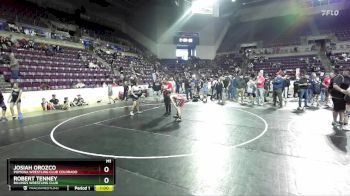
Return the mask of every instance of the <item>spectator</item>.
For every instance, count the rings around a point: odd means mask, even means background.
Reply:
[[[70,106],[70,104],[67,96],[66,98],[65,96],[64,101],[62,106],[62,110],[68,110]]]
[[[319,102],[319,98],[321,91],[321,82],[319,78],[320,77],[317,77],[312,84],[313,88],[313,95],[311,104],[312,106],[315,102],[316,104],[317,108],[318,107],[320,106]]]
[[[256,83],[257,83],[257,99],[258,105],[263,105],[264,103],[264,96],[265,92],[263,91],[265,91],[264,86],[265,88],[265,79],[262,72],[259,72]]]
[[[216,93],[217,97],[218,103],[223,103],[223,93],[224,85],[223,80],[224,80],[223,78],[219,78],[218,81],[215,86]]]
[[[289,76],[286,76],[284,82],[283,94],[283,98],[287,99],[289,94],[289,90],[290,82]]]
[[[295,80],[293,84],[293,88],[294,92],[293,93],[293,98],[294,98],[298,97],[299,87],[299,80]]]
[[[207,98],[209,91],[209,86],[207,78],[203,83],[202,91],[203,95],[202,100],[205,104],[207,102]]]
[[[330,74],[326,74],[324,78],[323,79],[321,87],[321,95],[320,93],[321,98],[321,102],[325,102],[327,105],[328,101],[329,93],[328,89],[330,84],[331,79]]]
[[[114,104],[115,103],[115,99],[113,99],[112,95],[113,97],[113,91],[112,84],[108,84],[107,89],[108,87],[108,96],[109,102],[108,105],[109,103],[110,105],[112,100]]]
[[[333,120],[332,125],[335,126],[339,125],[342,126],[344,121],[344,114],[346,107],[346,102],[344,99],[344,94],[345,90],[349,87],[349,79],[348,81],[349,71],[347,70],[343,72],[344,76],[339,73],[338,74],[338,75],[332,78],[330,84],[329,88],[330,90],[330,94],[331,94],[334,107],[333,110]],[[337,121],[338,115],[339,117],[339,124]],[[346,76],[347,80],[344,80]]]
[[[42,98],[41,106],[42,106],[43,111],[46,111],[54,109],[53,108],[52,104],[51,104],[44,98]]]
[[[40,85],[40,89],[43,90],[50,90],[50,86],[48,84],[44,83]]]
[[[77,106],[83,106],[88,105],[82,97],[81,95],[77,95],[77,96],[73,101],[74,105]]]
[[[3,122],[7,121],[6,114],[7,108],[5,104],[3,95],[1,91],[0,92],[0,106],[2,110],[2,114],[1,121]]]
[[[89,68],[96,69],[98,66],[91,61],[90,61],[88,65]]]
[[[237,83],[235,76],[231,76],[230,79],[229,88],[228,86],[229,91],[228,95],[229,93],[228,99],[232,100],[236,100]]]
[[[175,91],[178,95],[180,93],[181,83],[179,79],[177,78],[175,81],[175,89],[176,87]]]
[[[277,98],[278,96],[279,106],[281,108],[283,107],[282,92],[284,85],[284,80],[282,76],[281,77],[281,72],[278,72],[276,77],[274,79],[272,83],[273,83],[273,104],[275,107],[277,102]]]
[[[18,61],[15,57],[14,53],[12,52],[11,51],[10,58],[10,62],[11,78],[11,82],[16,82],[19,78],[19,65]]]
[[[142,91],[141,86],[138,85],[137,80],[135,80],[134,82],[133,80],[133,85],[132,85],[130,93],[131,93],[131,97],[133,101],[133,103],[130,113],[131,116],[135,115],[134,114],[134,110],[136,109],[138,114],[143,113],[140,110],[140,102],[139,98],[141,97],[143,92]]]
[[[267,102],[268,101],[267,98],[269,95],[271,88],[271,81],[268,75],[265,76],[265,80],[264,91],[265,89],[264,98],[264,102]]]
[[[124,90],[123,95],[123,100],[127,101],[128,100],[128,96],[129,86],[127,81],[125,81],[123,85]]]
[[[303,98],[304,100],[304,107],[309,107],[307,103],[308,97],[308,87],[310,82],[307,76],[305,75],[303,75],[297,83],[298,84],[299,94],[299,108],[298,108],[299,110],[302,109],[301,103],[302,101]]]
[[[57,99],[55,93],[54,95],[53,93],[52,98],[50,101],[51,105],[52,103],[53,108],[57,110],[61,109],[61,105],[59,104],[59,100]]]
[[[250,77],[248,82],[247,83],[247,93],[249,98],[249,102],[254,105],[254,98],[256,97],[255,93],[256,89],[256,84],[252,77]]]
[[[163,85],[162,89],[163,93],[164,101],[166,111],[167,112],[163,115],[168,116],[171,114],[171,101],[170,96],[173,88],[172,84],[173,83],[165,79],[163,82]]]
[[[155,83],[154,81],[153,84],[153,88],[152,86],[154,93],[155,91],[157,96],[161,94],[159,93],[161,89],[161,84],[159,80],[160,79],[156,79]]]
[[[85,86],[85,84],[83,82],[79,81],[78,82],[75,86],[75,88],[84,88]]]
[[[247,83],[243,77],[243,75],[240,75],[237,79],[237,93],[238,95],[237,100],[238,100],[240,96],[241,100],[241,104],[245,103],[244,102],[244,97],[245,91],[247,84]]]
[[[191,84],[189,79],[185,79],[184,86],[185,84],[185,91],[187,100],[188,100],[192,99],[192,91]],[[189,98],[188,94],[189,96],[190,94],[190,99]]]
[[[19,83],[14,83],[13,86],[11,94],[8,101],[10,104],[10,109],[13,120],[14,119],[17,117],[14,114],[14,106],[18,107],[17,108],[18,118],[20,121],[23,117],[22,113],[21,112],[21,99],[22,91],[18,84]]]

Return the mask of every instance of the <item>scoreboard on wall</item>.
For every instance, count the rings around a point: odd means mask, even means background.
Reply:
[[[174,44],[180,45],[184,45],[195,46],[199,45],[199,37],[200,37],[199,33],[189,32],[177,32],[174,38]]]
[[[115,184],[115,159],[7,159],[7,182],[10,191],[113,191]]]

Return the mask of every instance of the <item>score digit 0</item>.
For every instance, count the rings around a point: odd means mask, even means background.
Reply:
[[[107,173],[109,172],[109,167],[107,166],[104,167],[104,172]]]
[[[104,183],[107,184],[109,183],[109,178],[107,177],[104,178]]]

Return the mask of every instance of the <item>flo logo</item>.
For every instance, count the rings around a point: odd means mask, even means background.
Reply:
[[[339,10],[322,10],[322,16],[338,16],[339,14]]]

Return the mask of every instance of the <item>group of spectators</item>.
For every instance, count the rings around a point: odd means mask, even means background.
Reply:
[[[63,48],[62,47],[58,45],[54,45],[42,43],[38,43],[33,40],[35,39],[28,39],[24,38],[20,39],[14,39],[11,34],[10,36],[3,37],[5,36],[0,36],[0,49],[5,50],[3,51],[10,50],[15,48],[17,49],[21,48],[24,49],[39,50],[44,51],[46,55],[51,55],[51,56],[57,53],[61,53],[63,52]]]
[[[322,77],[319,77],[315,74],[311,74],[311,76],[303,75],[300,79],[295,82],[295,90],[297,89],[299,93],[299,107],[301,107],[301,99],[304,99],[304,106],[307,107],[309,106],[310,99],[314,99],[314,100],[319,106],[319,101],[327,103],[331,100],[329,98],[330,96],[333,104],[333,120],[332,125],[340,128],[341,129],[348,124],[348,119],[350,111],[350,71],[347,67],[347,69],[341,70],[334,69],[335,73],[326,74]]]
[[[222,75],[211,77],[204,77],[193,75],[188,77],[176,78],[168,77],[168,81],[172,82],[176,93],[182,93],[186,94],[187,100],[191,100],[195,101],[202,100],[206,101],[206,97],[209,96],[211,100],[217,100],[220,102],[227,100],[236,101],[242,104],[262,105],[269,100],[272,94],[272,102],[274,106],[282,107],[287,100],[287,98],[293,97],[299,99],[299,110],[313,106],[319,107],[322,104],[329,105],[329,95],[328,90],[333,74],[326,74],[322,75],[315,73],[307,74],[307,72],[300,73],[300,78],[291,83],[291,77],[287,75],[282,71],[278,71],[275,76],[270,76],[261,72],[251,75],[240,74]],[[164,78],[155,79],[152,87],[158,96],[163,84]],[[289,91],[291,84],[294,88],[294,92]]]
[[[59,98],[58,100],[55,94],[53,94],[51,99],[48,101],[44,98],[42,98],[41,106],[43,110],[43,111],[54,110],[67,110],[72,107],[79,106],[84,106],[89,104],[85,102],[81,95],[77,95],[77,97],[75,97],[73,101],[69,101],[69,99],[68,97],[64,97],[63,103],[60,103]]]
[[[259,72],[257,76],[253,75],[234,74],[225,76],[225,75],[209,78],[200,78],[192,77],[181,79],[175,79],[175,88],[177,93],[182,92],[186,94],[188,100],[194,99],[194,97],[200,97],[201,100],[203,97],[210,96],[211,101],[215,99],[221,102],[225,99],[233,101],[237,101],[241,103],[245,103],[263,105],[270,92],[272,92],[274,104],[275,106],[277,102],[277,97],[281,108],[282,106],[282,92],[286,91],[286,97],[288,93],[290,82],[289,77],[286,76],[282,77],[282,72],[279,72],[275,78],[270,79],[268,75],[264,76],[262,72]],[[156,81],[153,86],[153,90],[158,89]],[[171,82],[174,79],[170,79]]]
[[[6,50],[7,49],[11,48],[13,45],[13,41],[12,43],[11,37],[8,37],[0,36],[0,49]]]
[[[177,78],[167,77],[170,79],[157,79],[153,84],[153,89],[158,95],[165,84],[167,85],[170,83],[176,93],[185,93],[188,100],[197,101],[201,100],[206,103],[206,97],[210,96],[212,100],[218,100],[218,102],[223,102],[223,100],[230,100],[239,102],[242,104],[246,103],[254,105],[263,105],[272,94],[272,105],[282,107],[287,102],[287,98],[293,97],[298,99],[298,110],[303,110],[312,106],[320,107],[322,105],[329,107],[332,99],[333,107],[333,120],[332,125],[342,127],[348,124],[348,118],[350,111],[350,69],[344,70],[335,70],[337,74],[331,73],[323,74],[302,72],[298,78],[292,83],[289,76],[284,74],[282,71],[277,72],[275,76],[271,77],[260,72],[256,75],[250,75],[234,74],[226,76],[222,75],[217,77],[209,78],[203,78],[194,76],[186,78]],[[294,93],[288,90],[292,84],[294,88]],[[289,96],[291,92],[292,96]]]
[[[341,62],[346,62],[350,61],[350,54],[348,53],[343,52],[343,53],[334,54],[332,53],[328,54],[328,56],[330,59],[332,64],[337,64]]]

